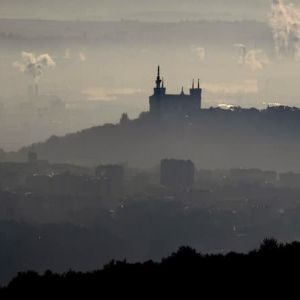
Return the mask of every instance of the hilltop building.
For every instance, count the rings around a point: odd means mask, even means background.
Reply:
[[[190,94],[185,94],[183,88],[182,89],[181,93],[177,95],[173,94],[167,94],[164,82],[160,75],[160,68],[158,65],[158,71],[156,80],[156,84],[153,95],[149,99],[150,109],[150,113],[158,114],[162,115],[179,114],[187,114],[201,110],[202,94],[202,90],[200,87],[200,82],[198,79],[198,84],[196,88],[194,80],[192,86],[190,90]]]

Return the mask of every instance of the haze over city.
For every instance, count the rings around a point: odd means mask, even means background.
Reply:
[[[196,287],[195,280],[211,292],[218,285],[231,286],[233,282],[244,291],[263,282],[292,282],[290,267],[300,268],[300,159],[300,84],[300,0],[159,0],[52,0],[0,0],[0,295],[33,295],[37,293],[84,293],[101,290],[102,296],[113,291],[117,285],[124,295],[138,290],[154,292],[159,287],[175,291],[181,287]]]

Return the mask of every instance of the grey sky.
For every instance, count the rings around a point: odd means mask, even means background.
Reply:
[[[118,20],[124,18],[136,19],[148,21],[167,21],[205,19],[254,19],[263,21],[270,6],[271,0],[173,0],[71,0],[0,0],[0,18],[10,18],[51,19],[56,19],[60,20],[69,19],[92,20]],[[299,3],[300,0],[294,0],[293,3]]]

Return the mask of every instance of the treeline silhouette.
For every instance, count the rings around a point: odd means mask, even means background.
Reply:
[[[142,299],[149,295],[155,296],[158,291],[162,289],[170,295],[179,292],[187,293],[194,291],[203,296],[208,293],[212,296],[229,294],[233,296],[238,295],[238,291],[242,291],[239,297],[243,299],[250,295],[257,296],[256,292],[261,289],[269,295],[275,294],[279,295],[283,288],[288,288],[285,295],[297,285],[300,262],[300,241],[287,244],[280,243],[271,238],[263,241],[259,248],[248,253],[208,254],[204,255],[189,247],[182,247],[176,252],[158,262],[149,261],[142,263],[130,263],[126,261],[111,261],[101,270],[84,273],[70,271],[61,275],[47,271],[42,275],[32,271],[20,273],[5,287],[0,290],[0,296],[9,296],[20,293],[24,296],[41,296],[78,295],[82,294],[86,296],[92,293],[99,296],[109,295],[112,297],[117,295],[128,296],[139,295]],[[263,295],[262,290],[259,295]]]

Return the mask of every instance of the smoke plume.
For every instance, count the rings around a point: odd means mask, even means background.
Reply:
[[[250,70],[254,72],[259,71],[264,69],[264,66],[270,63],[269,59],[262,49],[253,49],[246,52],[244,63],[246,66],[250,68]]]
[[[86,55],[82,52],[79,52],[79,58],[81,62],[85,62],[87,59]]]
[[[238,63],[243,65],[245,64],[247,49],[245,45],[243,44],[235,44],[235,48],[236,47],[238,48],[240,53],[239,54],[239,58]]]
[[[283,0],[273,0],[271,11],[269,18],[269,22],[273,33],[273,37],[275,44],[276,51],[279,56],[283,56],[292,55],[297,61],[300,57],[300,7],[295,5],[291,3],[285,4]]]
[[[206,51],[205,48],[201,47],[199,47],[195,49],[196,53],[196,54],[198,58],[201,62],[205,60],[206,55]]]
[[[68,60],[71,59],[71,53],[70,49],[66,49],[65,52],[64,57],[63,58]]]
[[[262,49],[253,49],[247,50],[247,47],[243,44],[235,44],[236,47],[239,48],[240,54],[239,52],[238,64],[244,65],[254,72],[259,71],[264,69],[265,65],[269,64],[270,62],[269,58],[268,57]]]
[[[38,83],[42,75],[43,75],[44,69],[49,68],[53,68],[57,65],[49,54],[42,54],[37,56],[33,53],[26,52],[22,52],[22,62],[17,61],[12,65],[16,68],[21,72],[23,73],[31,76],[36,84]]]
[[[80,62],[84,62],[87,61],[87,56],[84,51],[79,51],[81,52],[75,53],[76,52],[69,50],[71,49],[66,49],[63,56],[63,59],[68,60],[76,60],[77,62],[77,58]]]

